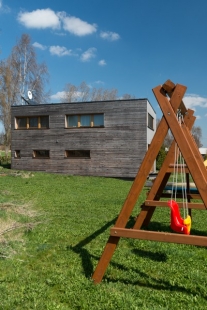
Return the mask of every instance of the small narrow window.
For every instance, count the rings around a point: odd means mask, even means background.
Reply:
[[[76,158],[90,158],[90,150],[66,150],[65,153],[65,157]]]
[[[21,158],[21,154],[20,150],[15,150],[15,152],[14,157],[17,158]]]
[[[148,112],[148,127],[153,130],[154,130],[154,119]]]
[[[49,150],[33,150],[33,158],[49,158],[50,156]]]

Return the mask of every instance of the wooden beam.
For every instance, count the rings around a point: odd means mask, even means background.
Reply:
[[[159,200],[167,183],[171,173],[173,170],[169,172],[169,167],[174,160],[175,158],[175,141],[173,141],[168,152],[166,157],[158,174],[153,184],[149,193],[148,194],[147,199],[152,200]],[[143,208],[141,211],[135,222],[134,227],[134,229],[139,229],[143,226],[148,226],[149,223],[151,219],[156,208],[156,207],[151,206],[153,207],[149,208],[147,212]],[[194,112],[194,111],[189,109],[187,113],[185,114],[184,119],[187,126],[191,129],[195,121],[195,117],[193,116]],[[173,107],[175,106],[174,97],[171,98]]]
[[[174,243],[193,245],[202,246],[206,247],[207,245],[207,237],[202,236],[188,235],[172,233],[148,231],[122,228],[113,227],[110,231],[111,236],[116,236],[125,238],[129,238],[145,240]]]
[[[165,207],[169,208],[168,204],[167,206],[167,201],[162,201],[150,200],[146,200],[143,205],[144,206],[148,207],[152,206],[161,207]],[[193,209],[206,210],[205,205],[201,203],[194,203],[188,202],[188,207],[189,209]],[[179,206],[179,208],[183,208],[183,203],[181,202],[177,202],[177,203]]]
[[[187,193],[187,198],[190,199],[202,200],[200,195],[198,194],[191,193]],[[159,198],[169,198],[170,200],[171,196],[171,193],[162,193],[161,197]],[[178,193],[177,193],[176,197],[179,198],[183,198],[183,195]]]
[[[157,100],[158,101],[167,122],[177,143],[180,150],[186,163],[195,183],[195,184],[198,189],[202,199],[207,209],[207,194],[206,196],[207,190],[207,173],[201,160],[194,152],[194,145],[193,147],[194,142],[192,137],[187,129],[185,124],[179,125],[177,118],[175,114],[171,105],[169,105],[167,98],[163,95],[159,88],[154,88],[153,91]]]
[[[164,116],[162,118],[158,127],[147,152],[144,158],[134,181],[127,197],[116,222],[114,227],[124,228],[126,225],[138,198],[143,188],[152,166],[163,143],[164,139],[167,134],[169,128]],[[119,241],[120,237],[116,237],[116,239],[110,239],[113,237],[109,237],[109,239],[92,277],[95,283],[99,283],[101,281],[107,267]],[[176,111],[179,106],[184,95],[187,87],[177,85],[172,95],[173,109]],[[159,92],[160,90],[164,96],[162,86],[159,86]]]

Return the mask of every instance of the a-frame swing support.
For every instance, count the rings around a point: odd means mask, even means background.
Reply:
[[[207,171],[203,163],[202,157],[190,132],[196,117],[193,114],[193,110],[187,110],[182,100],[187,88],[182,85],[173,83],[168,79],[162,86],[158,86],[153,89],[154,94],[163,113],[163,115],[149,148],[144,158],[134,181],[115,224],[111,229],[109,238],[106,244],[105,248],[92,277],[95,283],[100,283],[121,237],[166,242],[188,244],[202,246],[207,246],[207,237],[201,236],[178,234],[174,233],[158,232],[146,230],[141,230],[142,226],[148,225],[154,212],[157,207],[167,207],[166,202],[160,201],[160,197],[164,197],[163,191],[173,169],[174,150],[175,140],[184,159],[186,164],[186,168],[188,199],[188,208],[206,210],[207,208]],[[125,228],[128,221],[149,174],[152,166],[163,143],[169,129],[170,129],[174,139],[166,158],[145,201],[141,207],[141,210],[132,229]],[[189,192],[189,174],[191,174],[199,194],[196,197],[203,201],[203,203],[190,203],[191,199],[196,198]],[[176,115],[179,108],[184,118],[184,121],[180,127]]]

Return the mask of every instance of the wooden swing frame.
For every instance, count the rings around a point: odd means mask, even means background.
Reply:
[[[170,194],[162,193],[174,168],[174,163],[175,142],[178,146],[186,164],[185,170],[186,176],[188,207],[191,214],[191,209],[207,210],[207,171],[203,163],[203,159],[193,138],[190,132],[195,120],[194,111],[186,108],[182,100],[187,88],[182,85],[173,83],[169,80],[162,85],[153,88],[153,92],[162,111],[163,115],[152,141],[139,169],[131,188],[115,224],[111,229],[109,238],[106,244],[105,248],[92,277],[95,284],[101,282],[105,272],[121,237],[164,242],[176,243],[203,246],[207,246],[207,237],[194,235],[186,235],[174,233],[158,232],[140,229],[144,226],[148,226],[156,207],[167,207],[167,203],[159,199],[163,197],[170,198]],[[169,150],[165,160],[150,190],[138,216],[132,229],[125,228],[139,196],[143,188],[154,162],[163,143],[169,129],[171,130],[174,140]],[[198,194],[194,194],[190,193],[189,173],[191,175],[198,190]],[[180,127],[176,115],[179,108],[184,118],[183,124]],[[200,199],[204,203],[193,203],[190,199]],[[179,207],[182,207],[182,203],[178,203]]]

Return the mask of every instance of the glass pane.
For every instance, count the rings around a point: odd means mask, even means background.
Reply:
[[[80,126],[85,126],[90,127],[91,125],[91,116],[89,115],[81,115],[80,120]]]
[[[40,118],[41,128],[49,128],[49,116],[41,116]]]
[[[66,157],[79,158],[79,157],[86,158],[90,158],[90,150],[67,150],[66,153]]]
[[[102,114],[98,114],[94,115],[94,126],[104,126],[104,115]]]
[[[49,158],[49,150],[37,150],[33,151],[33,157],[38,158]]]
[[[27,118],[26,117],[24,118],[17,118],[17,128],[27,128]]]
[[[150,129],[154,129],[154,120],[152,116],[148,113],[148,126]]]
[[[31,117],[33,118],[29,118],[29,128],[38,128],[38,117]]]
[[[72,116],[68,116],[68,127],[78,127],[78,116],[76,115],[70,115]]]
[[[15,152],[15,156],[13,157],[17,158],[20,158],[21,157],[20,150],[16,150]]]

